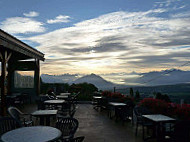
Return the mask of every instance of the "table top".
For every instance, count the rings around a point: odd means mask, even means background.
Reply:
[[[66,95],[57,95],[56,97],[59,98],[66,99],[70,96]]]
[[[93,96],[93,99],[100,99],[104,97],[101,96]]]
[[[109,102],[109,105],[116,106],[125,106],[126,104],[125,103],[113,102]]]
[[[44,102],[44,103],[49,104],[61,104],[65,103],[65,100],[47,100],[45,101]]]
[[[175,119],[161,114],[152,114],[150,115],[141,115],[144,117],[155,122],[159,122],[170,121],[175,121]]]
[[[47,116],[52,115],[56,115],[58,111],[59,110],[38,110],[34,112],[30,115],[37,116],[45,116],[46,115]]]
[[[55,140],[61,137],[62,134],[60,130],[59,129],[47,126],[33,126],[31,127],[24,127],[20,128],[7,132],[4,134],[3,134],[1,138],[3,142],[46,142]]]
[[[71,95],[71,93],[60,93],[61,96],[66,96]]]

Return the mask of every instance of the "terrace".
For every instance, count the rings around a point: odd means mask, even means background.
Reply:
[[[44,60],[44,54],[30,47],[24,43],[2,31],[0,31],[1,35],[0,42],[1,50],[0,54],[2,66],[1,67],[1,110],[0,125],[1,133],[0,133],[2,141],[9,142],[25,141],[29,142],[56,141],[74,141],[74,137],[84,136],[86,142],[123,142],[127,141],[131,142],[154,141],[161,141],[165,140],[170,141],[178,141],[180,137],[181,142],[189,141],[189,126],[190,110],[188,105],[181,106],[167,103],[163,101],[155,99],[147,99],[140,101],[128,96],[125,96],[119,93],[114,93],[105,91],[100,94],[93,96],[92,104],[88,102],[78,102],[78,94],[66,93],[61,93],[57,95],[53,94],[51,91],[47,94],[40,95],[40,83],[39,79],[40,69],[39,62]],[[34,88],[26,89],[15,88],[14,72],[19,70],[20,71],[34,71]],[[186,117],[185,118],[184,124],[180,123],[179,128],[176,128],[176,120]],[[25,113],[30,114],[22,119],[16,116],[24,116],[24,114],[20,113],[15,107]],[[66,128],[70,133],[66,133],[62,128]],[[165,135],[172,139],[166,139]],[[151,139],[147,139],[150,134]],[[87,94],[92,97],[93,94]],[[29,59],[34,61],[26,61]],[[21,132],[25,132],[24,136]],[[81,88],[75,88],[76,90]],[[15,115],[16,112],[19,115]],[[139,125],[137,130],[137,124]],[[74,127],[70,130],[68,129]]]
[[[137,136],[135,136],[135,127],[133,126],[132,125],[131,121],[125,122],[124,126],[120,121],[117,122],[116,123],[114,119],[110,119],[107,115],[108,114],[104,111],[101,112],[94,109],[93,110],[93,105],[88,103],[80,103],[82,104],[77,104],[76,111],[74,118],[76,118],[79,122],[79,126],[75,134],[75,137],[81,136],[85,136],[85,140],[83,141],[90,142],[117,142],[115,141],[122,142],[128,141],[131,142],[143,142],[142,137],[141,128],[138,130],[140,130]],[[24,112],[31,113],[35,111],[37,109],[37,105],[35,104],[28,104],[30,105],[26,105],[22,110]],[[51,126],[55,127],[55,119],[51,119]],[[36,123],[40,123],[37,121],[35,121],[36,125],[39,125]]]
[[[74,135],[74,137],[86,136],[85,137],[85,141],[100,142],[107,142],[105,141],[113,142],[117,141],[122,142],[128,141],[133,142],[140,142],[144,141],[148,136],[153,134],[155,130],[154,129],[150,129],[149,133],[147,134],[145,130],[145,139],[143,140],[143,130],[141,124],[138,129],[137,135],[135,134],[136,132],[136,124],[137,120],[135,118],[135,114],[132,122],[132,118],[131,114],[128,118],[128,114],[126,121],[122,121],[122,117],[120,116],[116,117],[112,117],[117,114],[120,111],[114,112],[112,108],[110,107],[107,109],[104,108],[105,103],[98,102],[101,104],[96,103],[96,100],[93,100],[93,106],[91,103],[87,102],[78,102],[78,104],[76,98],[75,101],[75,108],[73,108],[77,111],[71,116],[67,114],[66,113],[67,117],[72,117],[78,120],[79,124],[79,125]],[[26,113],[31,114],[37,110],[39,109],[39,104],[34,103],[30,104],[26,103],[28,104],[16,104],[19,109],[23,112]],[[40,124],[41,123],[40,119],[36,119],[38,118],[34,116],[32,116],[33,125],[36,126],[48,125],[46,123]],[[54,127],[56,127],[56,122],[59,117],[60,113],[55,116],[56,117],[51,117],[49,126]],[[158,141],[163,141],[157,138],[158,133],[155,137],[145,140],[151,142]],[[175,120],[172,118],[165,116],[165,113],[161,113],[164,114],[164,119],[173,123]],[[188,128],[189,130],[189,126],[188,125],[184,130],[189,133]],[[149,127],[147,125],[143,125],[145,126],[144,128],[148,130]],[[164,107],[160,107],[161,109],[156,111],[158,111],[159,115],[161,110]],[[51,109],[48,104],[45,109]],[[140,102],[146,104],[146,100],[142,101]],[[185,140],[184,139],[180,137],[181,141]],[[101,96],[93,96],[98,98]],[[157,126],[156,122],[154,125]],[[57,99],[57,101],[61,101],[59,100]],[[154,102],[155,104],[156,106],[156,102]],[[51,101],[52,99],[48,100]],[[112,115],[107,115],[110,114]],[[162,132],[161,130],[160,133]]]

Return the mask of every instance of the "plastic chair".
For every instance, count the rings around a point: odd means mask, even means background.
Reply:
[[[14,120],[22,126],[29,126],[33,125],[33,121],[31,119],[31,114],[30,116],[30,114],[26,114],[22,112],[18,109],[15,107],[9,107],[8,110],[9,115],[14,119],[16,119]],[[30,118],[29,117],[30,120],[26,120],[26,117],[29,116]]]
[[[16,120],[10,117],[0,117],[0,136],[5,133],[7,132],[15,129],[21,127],[20,124],[15,121]]]
[[[64,141],[68,141],[74,138],[74,135],[78,127],[79,122],[78,121],[77,119],[73,118],[66,118],[60,117],[59,119],[58,117],[56,124],[56,128],[57,128],[62,131],[62,140]]]

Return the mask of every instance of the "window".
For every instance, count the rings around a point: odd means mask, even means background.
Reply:
[[[34,71],[15,71],[14,78],[14,84],[15,88],[34,88]]]

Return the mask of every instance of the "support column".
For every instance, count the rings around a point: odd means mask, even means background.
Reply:
[[[36,87],[36,94],[39,95],[40,95],[40,62],[37,58],[36,63],[35,75],[36,81],[35,79]]]
[[[1,68],[1,114],[2,116],[6,115],[6,82],[7,84],[6,79],[6,65],[11,56],[11,52],[7,57],[7,51],[3,52],[5,53],[0,53],[0,57],[2,61]]]

